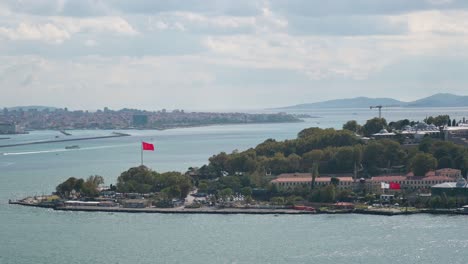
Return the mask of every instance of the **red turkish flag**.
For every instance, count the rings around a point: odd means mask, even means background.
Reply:
[[[390,183],[390,189],[397,190],[401,189],[401,187],[399,183],[391,182]]]
[[[145,150],[154,151],[154,145],[150,143],[144,142],[142,142],[142,149]]]

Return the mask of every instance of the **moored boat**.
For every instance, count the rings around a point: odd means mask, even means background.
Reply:
[[[71,146],[66,146],[65,149],[77,149],[81,148],[77,145],[69,145]]]

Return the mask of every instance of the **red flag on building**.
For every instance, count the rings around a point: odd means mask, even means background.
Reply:
[[[401,187],[399,183],[391,182],[390,183],[390,189],[394,190],[398,190],[402,188]]]
[[[154,145],[150,143],[144,142],[142,142],[142,150],[145,150],[154,151]]]

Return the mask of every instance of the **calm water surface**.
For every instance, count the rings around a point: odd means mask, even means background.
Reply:
[[[252,147],[268,138],[283,139],[294,138],[298,132],[304,128],[314,126],[339,128],[346,120],[355,119],[361,122],[375,115],[375,111],[364,109],[329,109],[311,112],[321,118],[307,119],[305,123],[217,126],[159,131],[129,131],[130,137],[0,148],[0,231],[0,263],[194,263],[448,263],[465,263],[468,256],[468,217],[462,216],[455,217],[422,215],[390,217],[355,215],[333,216],[308,216],[178,215],[89,213],[64,212],[7,205],[8,199],[51,192],[58,183],[71,176],[84,177],[93,174],[103,175],[107,183],[113,183],[122,171],[140,163],[139,141],[143,140],[156,143],[156,152],[145,152],[145,164],[158,171],[178,170],[183,171],[189,167],[203,165],[211,155],[223,151],[241,150]],[[390,120],[406,118],[421,119],[428,115],[447,114],[457,118],[468,117],[468,108],[419,109],[384,109],[383,116]],[[24,135],[16,135],[7,140],[1,140],[0,144],[53,139],[57,136],[65,137],[55,131],[39,131]],[[109,135],[111,131],[71,131],[75,137],[84,136]],[[64,150],[65,145],[80,145],[79,150]]]

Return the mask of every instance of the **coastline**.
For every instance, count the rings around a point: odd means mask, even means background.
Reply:
[[[336,214],[356,214],[375,215],[388,216],[407,215],[422,214],[445,215],[468,215],[467,212],[460,211],[449,209],[422,209],[415,211],[409,211],[390,209],[361,209],[339,210],[325,210],[309,211],[290,209],[269,209],[247,208],[185,208],[181,207],[173,208],[155,208],[151,207],[143,208],[101,207],[103,206],[57,206],[50,204],[32,204],[19,201],[9,201],[9,205],[15,205],[53,209],[57,211],[92,212],[125,213],[146,213],[169,214],[230,214],[285,215],[303,215]]]

